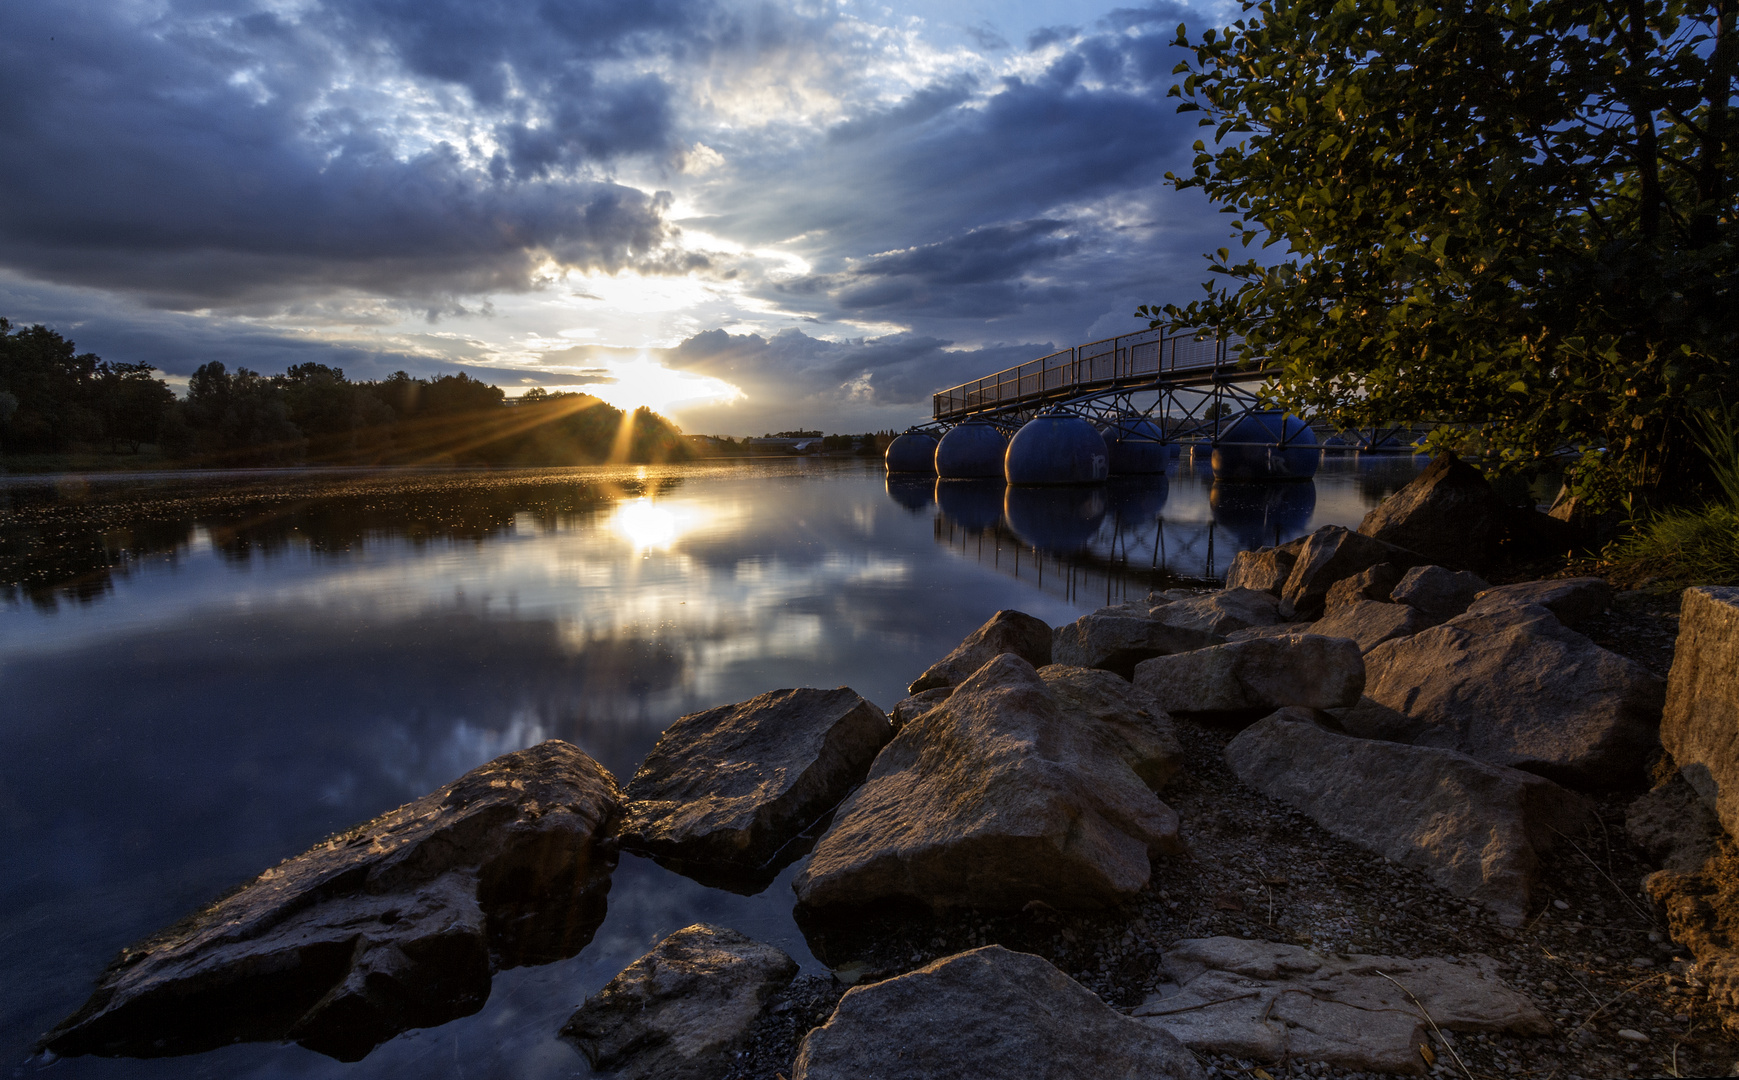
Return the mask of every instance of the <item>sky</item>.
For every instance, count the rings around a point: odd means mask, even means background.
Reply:
[[[928,419],[931,392],[1073,344],[1143,329],[1137,305],[1199,297],[1206,252],[1226,243],[1226,223],[1198,193],[1171,190],[1163,174],[1188,171],[1201,130],[1170,98],[1179,23],[1194,37],[1237,16],[1219,0],[1126,7],[1033,0],[34,0],[0,7],[0,313],[17,324],[44,323],[107,359],[153,363],[175,384],[209,360],[270,373],[310,360],[342,367],[351,378],[466,372],[517,394],[533,386],[591,391],[618,405],[652,404],[692,433],[897,430]]]

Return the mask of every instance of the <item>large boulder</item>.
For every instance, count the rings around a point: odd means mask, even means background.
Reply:
[[[611,836],[621,809],[621,793],[608,770],[567,742],[551,741],[495,759],[431,794],[326,840],[266,872],[178,924],[120,952],[83,1008],[41,1039],[41,1047],[60,1055],[163,1056],[207,1051],[239,1041],[292,1041],[350,1062],[405,1029],[442,1024],[482,1008],[494,969],[569,957],[588,943],[602,919],[617,850]]]
[[[734,1052],[746,1043],[769,998],[792,980],[799,966],[783,951],[726,928],[695,924],[667,936],[576,1009],[559,1033],[585,1055],[594,1070],[608,1070],[619,1080],[718,1080],[734,1063]]]
[[[1235,555],[1225,577],[1225,589],[1249,588],[1270,593],[1278,597],[1296,563],[1297,551],[1289,545],[1240,552]]]
[[[1502,535],[1506,509],[1482,474],[1447,451],[1438,455],[1424,471],[1366,515],[1358,530],[1363,535],[1422,554],[1430,562],[1456,569],[1481,569],[1492,561]]]
[[[1591,819],[1591,803],[1540,776],[1482,762],[1457,751],[1357,738],[1329,730],[1305,710],[1282,710],[1244,730],[1226,746],[1225,759],[1243,783],[1304,812],[1330,832],[1423,873],[1442,888],[1485,905],[1509,926],[1523,924],[1541,850],[1550,849],[1559,833],[1577,836]]]
[[[1082,1080],[1086,1078],[1161,1080],[1203,1080],[1204,1072],[1191,1053],[1176,1038],[1148,1024],[1124,1016],[1042,958],[991,945],[943,959],[905,975],[848,991],[827,1023],[805,1036],[793,1072],[793,1080],[982,1080],[994,1077],[1019,1077],[1028,1080]]]
[[[1320,1061],[1349,1070],[1424,1075],[1428,1067],[1420,1048],[1429,1046],[1425,1031],[1431,1024],[1448,1031],[1546,1035],[1555,1030],[1548,1019],[1526,996],[1505,986],[1496,975],[1497,962],[1479,955],[1458,961],[1345,954],[1319,955],[1299,946],[1227,937],[1179,940],[1162,954],[1167,980],[1131,1015],[1176,1037],[1192,1050],[1262,1061]]]
[[[1452,618],[1464,612],[1479,593],[1490,588],[1489,584],[1471,571],[1451,571],[1439,565],[1410,568],[1390,592],[1389,600],[1416,608],[1437,621]]]
[[[1157,656],[1188,651],[1223,642],[1224,637],[1205,629],[1174,626],[1150,617],[1108,609],[1082,616],[1073,623],[1058,627],[1052,633],[1051,659],[1058,664],[1107,670],[1129,679],[1137,662]]]
[[[897,702],[887,714],[894,731],[897,732],[909,720],[927,711],[946,699],[952,694],[953,687],[937,687],[911,695]]]
[[[1159,793],[1183,764],[1183,751],[1175,735],[1172,720],[1151,695],[1109,672],[1057,664],[1037,670],[1063,714],[1077,723],[1088,721],[1101,726],[1106,738],[1113,740],[1116,754],[1152,790]]]
[[[1371,567],[1355,575],[1336,582],[1329,590],[1324,599],[1324,612],[1332,612],[1340,607],[1366,601],[1388,602],[1391,592],[1402,580],[1403,572],[1393,564],[1384,562]]]
[[[1739,836],[1739,587],[1709,587],[1688,588],[1682,596],[1679,633],[1669,676],[1661,732],[1662,742],[1689,781],[1712,807],[1727,832]]]
[[[1211,713],[1244,713],[1296,705],[1325,709],[1353,705],[1358,701],[1365,681],[1364,663],[1355,642],[1313,634],[1251,639],[1144,661],[1135,667],[1135,685],[1149,693],[1168,712]]]
[[[1277,599],[1272,593],[1238,586],[1154,607],[1150,617],[1172,627],[1198,631],[1221,638],[1233,632],[1253,627],[1269,626],[1280,622]]]
[[[863,778],[879,750],[893,736],[890,722],[880,709],[847,687],[828,690],[806,688],[771,691],[747,701],[684,716],[667,729],[628,785],[629,801],[620,834],[625,849],[650,854],[672,868],[713,880],[740,875],[764,884],[778,867],[780,851],[837,803]]]
[[[1417,743],[1461,750],[1483,760],[1535,772],[1577,789],[1608,789],[1636,782],[1655,742],[1663,696],[1662,683],[1634,662],[1602,648],[1563,625],[1545,608],[1530,606],[1481,615],[1472,610],[1440,626],[1380,644],[1365,657],[1368,674],[1365,692],[1370,698],[1427,725]]]
[[[1536,605],[1551,611],[1560,621],[1572,625],[1602,613],[1609,608],[1613,600],[1613,590],[1602,578],[1584,577],[1525,582],[1483,590],[1477,594],[1466,611],[1470,614],[1491,614]]]
[[[1329,591],[1335,584],[1380,564],[1388,563],[1401,570],[1431,561],[1415,553],[1333,525],[1322,527],[1307,537],[1281,594],[1280,614],[1286,618],[1314,618],[1322,611]]]
[[[1349,639],[1357,643],[1361,653],[1367,653],[1383,642],[1417,633],[1436,625],[1438,621],[1409,605],[1363,600],[1337,606],[1331,606],[1323,617],[1311,625],[1310,633]]]
[[[958,685],[994,657],[1004,653],[1018,654],[1036,669],[1052,662],[1052,631],[1048,624],[1022,612],[1001,609],[945,657],[930,667],[908,687],[908,694],[916,695],[926,690]]]
[[[807,910],[850,909],[903,901],[944,908],[1017,909],[1036,899],[1058,908],[1098,908],[1114,904],[1138,892],[1149,880],[1152,856],[1181,851],[1177,818],[1140,776],[1166,770],[1142,758],[1166,750],[1161,730],[1170,722],[1156,707],[1107,724],[1080,700],[1115,685],[1113,676],[1091,678],[1052,671],[1049,681],[1017,655],[1004,654],[984,665],[941,704],[910,721],[879,755],[863,785],[843,804],[792,886]],[[1130,733],[1148,724],[1157,731],[1150,739],[1134,739]]]

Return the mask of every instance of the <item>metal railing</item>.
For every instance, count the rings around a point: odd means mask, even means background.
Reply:
[[[933,419],[942,420],[1133,382],[1189,374],[1211,373],[1235,368],[1229,350],[1242,339],[1197,336],[1194,332],[1167,336],[1161,330],[1151,330],[1072,347],[933,394]]]

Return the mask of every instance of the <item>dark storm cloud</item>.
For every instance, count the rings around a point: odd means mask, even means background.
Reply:
[[[9,149],[0,163],[0,260],[33,276],[142,294],[163,306],[199,308],[355,288],[388,295],[471,295],[522,288],[545,253],[569,264],[610,270],[646,264],[667,240],[666,199],[573,171],[631,155],[668,155],[675,150],[669,89],[653,75],[606,76],[587,62],[674,46],[706,19],[699,0],[657,0],[646,4],[370,3],[309,8],[295,23],[245,5],[176,3],[146,22],[121,5],[62,0],[16,7],[0,40],[0,135]]]

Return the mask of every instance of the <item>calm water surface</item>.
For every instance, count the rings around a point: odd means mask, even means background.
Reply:
[[[484,1011],[443,1027],[405,1034],[348,1066],[295,1046],[249,1045],[178,1059],[28,1061],[31,1040],[81,1004],[114,951],[324,836],[430,791],[494,756],[556,736],[582,746],[626,782],[665,726],[680,715],[781,687],[846,685],[890,708],[911,679],[999,608],[1019,608],[1054,624],[1160,584],[1221,573],[1235,551],[1358,519],[1415,473],[1424,459],[1328,457],[1314,484],[1215,489],[1204,460],[1184,456],[1166,477],[1083,492],[1006,492],[1000,484],[888,482],[877,462],[802,460],[503,473],[281,474],[0,482],[0,905],[0,1068],[11,1075],[65,1077],[562,1077],[588,1074],[583,1058],[553,1037],[569,1011],[664,934],[699,920],[720,923],[784,948],[809,971],[822,972],[791,918],[793,867],[752,898],[704,887],[637,857],[623,856],[596,940],[569,961],[500,973]]]

